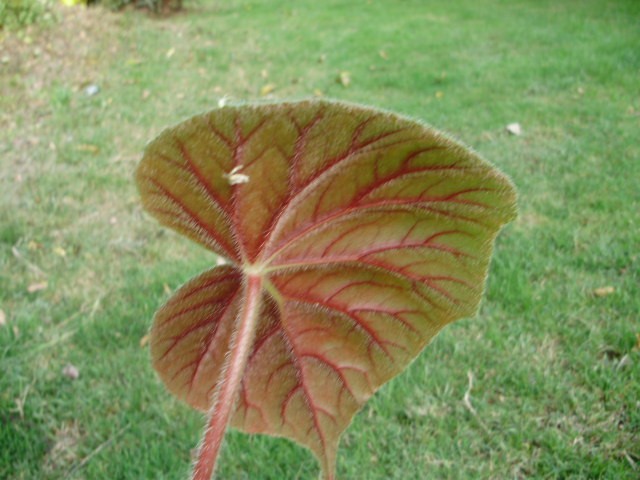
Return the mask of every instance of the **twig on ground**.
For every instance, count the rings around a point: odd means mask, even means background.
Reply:
[[[14,245],[12,248],[12,252],[15,258],[22,262],[31,270],[35,273],[40,276],[46,277],[48,275],[44,271],[34,264],[27,260],[17,248]]]
[[[473,387],[473,373],[470,371],[467,372],[468,380],[468,387],[464,395],[463,400],[465,407],[477,418],[477,413],[471,403],[470,397],[470,393]]]
[[[89,461],[99,453],[106,448],[112,443],[129,428],[130,428],[130,424],[127,424],[112,436],[99,445],[91,452],[69,470],[65,478],[71,478],[71,476],[79,470],[83,468]]]
[[[468,382],[468,387],[464,395],[463,400],[463,404],[469,411],[473,416],[483,431],[487,436],[489,440],[494,440],[494,437],[491,433],[489,429],[479,416],[477,412],[471,403],[471,399],[470,394],[473,387],[473,373],[470,371],[467,372]],[[504,449],[504,444],[500,441],[498,441],[500,447]]]
[[[19,415],[21,420],[24,420],[24,406],[26,402],[27,397],[31,388],[35,382],[35,378],[30,385],[29,383],[21,393],[20,397],[19,397],[14,400],[16,405],[16,409]]]

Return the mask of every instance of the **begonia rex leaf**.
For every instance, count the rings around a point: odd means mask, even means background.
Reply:
[[[212,268],[184,285],[156,314],[150,340],[153,364],[169,390],[193,407],[209,412],[210,420],[193,478],[209,479],[227,424],[247,432],[287,437],[309,448],[320,460],[325,478],[333,479],[340,436],[363,405],[380,386],[404,370],[446,323],[475,314],[483,291],[494,240],[501,226],[515,217],[515,191],[508,178],[468,149],[419,122],[369,108],[324,101],[297,102],[224,107],[196,117],[162,133],[146,150],[136,176],[145,209],[163,223],[226,259],[226,265]]]

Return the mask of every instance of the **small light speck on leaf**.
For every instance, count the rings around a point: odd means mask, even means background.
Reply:
[[[71,364],[67,364],[62,370],[62,374],[66,377],[72,380],[76,380],[79,376],[80,373],[78,368],[75,366]]]
[[[511,123],[506,126],[506,128],[507,132],[513,135],[518,136],[522,134],[522,128],[520,124],[518,123]]]
[[[229,263],[226,258],[222,257],[223,256],[218,256],[216,260],[216,265],[219,266],[223,266],[228,264]]]
[[[382,59],[387,60],[389,59],[387,52],[384,50],[380,50],[379,53],[379,55]]]
[[[0,310],[0,327],[2,327],[6,325],[7,321],[5,312],[1,309]]]
[[[614,293],[616,289],[612,286],[605,286],[603,287],[597,288],[593,290],[594,295],[598,297],[602,297],[610,295]]]
[[[228,174],[224,174],[224,177],[228,179],[230,185],[232,185],[248,183],[250,179],[248,175],[239,173],[243,167],[240,165],[233,168]]]
[[[53,248],[53,253],[58,256],[61,257],[66,257],[66,251],[61,247],[57,246]]]
[[[175,48],[170,48],[166,53],[166,58],[168,59],[172,57],[175,53]]]

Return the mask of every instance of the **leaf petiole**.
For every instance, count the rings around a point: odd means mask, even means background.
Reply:
[[[223,441],[225,432],[235,405],[237,394],[245,369],[246,364],[254,339],[256,328],[256,324],[261,307],[263,277],[259,275],[249,275],[244,288],[244,293],[238,317],[238,324],[233,337],[221,381],[212,398],[208,422],[198,454],[198,458],[193,470],[192,480],[210,480],[215,468],[216,460]]]

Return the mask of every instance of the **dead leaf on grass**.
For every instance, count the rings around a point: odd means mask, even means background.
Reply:
[[[271,93],[276,89],[276,85],[272,83],[268,83],[261,88],[260,92],[261,96],[265,96]]]
[[[379,55],[382,59],[387,60],[389,59],[387,52],[384,50],[380,50],[379,53]]]
[[[33,293],[44,290],[48,287],[48,282],[46,281],[41,281],[43,282],[38,282],[30,284],[27,288],[28,293]]]
[[[522,134],[522,128],[520,124],[518,123],[511,123],[506,126],[506,128],[507,132],[513,135],[518,136]]]
[[[99,152],[99,147],[95,145],[91,144],[78,144],[80,145],[76,145],[75,149],[82,152],[97,153]]]
[[[593,292],[595,296],[600,297],[604,297],[612,294],[615,292],[615,288],[612,286],[603,286],[605,287],[595,288]]]
[[[342,71],[339,75],[337,80],[341,85],[345,87],[345,88],[350,86],[351,82],[351,78],[350,73],[346,71]]]
[[[139,342],[140,347],[143,348],[148,344],[149,339],[149,335],[147,334],[142,337],[141,338]]]
[[[34,251],[38,250],[42,248],[42,244],[39,243],[35,241],[31,240],[32,241],[29,241],[27,245],[27,249],[30,251]]]
[[[66,377],[72,380],[74,380],[78,379],[80,374],[79,369],[75,366],[71,364],[67,364],[62,370],[62,374]]]
[[[61,257],[66,257],[66,253],[65,249],[59,246],[57,246],[53,248],[53,253],[58,256]]]
[[[1,309],[0,310],[0,327],[2,327],[6,325],[7,321],[5,312]]]

